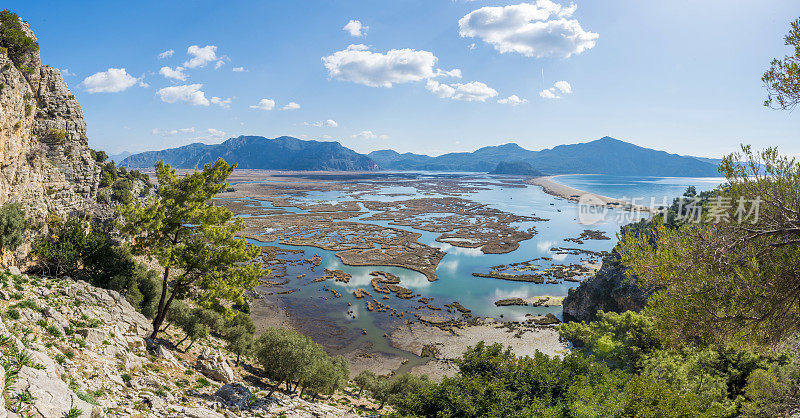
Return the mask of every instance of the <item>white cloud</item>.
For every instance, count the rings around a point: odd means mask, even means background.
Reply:
[[[160,74],[165,77],[177,80],[184,81],[187,79],[188,75],[184,72],[184,68],[179,66],[173,69],[167,66],[163,66],[159,71],[159,75]]]
[[[454,100],[469,101],[478,101],[483,102],[490,98],[497,96],[498,92],[485,84],[481,82],[475,81],[467,83],[444,84],[430,79],[426,84],[425,88],[442,98],[449,98]]]
[[[539,93],[540,97],[547,99],[558,99],[562,97],[558,94],[571,94],[573,90],[571,86],[568,82],[564,81],[559,81],[555,83],[554,82],[554,86],[547,89],[543,90]]]
[[[189,127],[185,128],[173,129],[164,130],[157,128],[154,129],[150,132],[154,135],[165,136],[172,136],[177,135],[181,133],[195,133],[195,127]]]
[[[201,84],[193,84],[189,85],[182,85],[163,88],[157,91],[156,94],[160,96],[161,100],[167,103],[185,102],[192,105],[209,106],[210,104],[209,100],[205,97],[205,93],[201,89],[203,85]]]
[[[314,122],[304,122],[305,127],[306,126],[315,127],[338,127],[338,123],[331,119],[327,119],[329,120]]]
[[[329,135],[326,134],[321,136],[322,139],[332,139],[334,138],[330,135]]]
[[[465,37],[477,37],[490,44],[501,53],[516,52],[526,56],[539,58],[547,56],[566,57],[583,52],[594,47],[599,34],[585,31],[577,20],[568,18],[576,11],[576,5],[564,6],[548,0],[537,0],[531,3],[525,3],[500,7],[483,7],[468,14],[459,20],[460,36]]]
[[[225,108],[230,108],[230,104],[232,103],[232,99],[230,98],[223,99],[219,97],[213,96],[210,100],[211,103],[219,106]]]
[[[438,75],[434,67],[437,59],[431,52],[411,49],[393,49],[384,54],[369,51],[367,46],[359,44],[351,45],[346,49],[322,58],[323,63],[329,72],[330,77],[374,87],[391,87],[395,83],[413,82],[435,77]]]
[[[436,70],[436,75],[438,76],[445,77],[462,78],[462,73],[460,69],[455,69],[448,71],[446,71],[439,69]]]
[[[290,102],[281,108],[281,110],[296,110],[301,108],[301,107],[298,103],[294,102]]]
[[[128,74],[124,68],[109,68],[107,71],[99,72],[87,77],[82,81],[81,86],[86,89],[89,93],[110,93],[121,92],[129,88],[138,82],[140,86],[147,87],[146,83]]]
[[[513,106],[516,106],[527,103],[528,101],[527,99],[521,98],[516,95],[512,95],[504,99],[501,99],[497,101],[500,104],[509,104]]]
[[[539,93],[540,97],[547,99],[557,99],[561,97],[552,92],[553,88],[552,88],[550,89],[543,90]]]
[[[559,81],[555,83],[554,82],[554,87],[561,91],[561,92],[565,94],[569,94],[572,93],[572,88],[570,84],[566,81]]]
[[[182,65],[187,68],[193,68],[204,67],[210,62],[217,60],[216,51],[218,46],[209,45],[202,47],[195,45],[188,47],[187,53],[192,57]]]
[[[233,67],[232,70],[234,72],[245,72],[246,70],[245,71],[244,67]]]
[[[64,77],[71,76],[75,76],[76,74],[71,72],[66,68],[62,69],[59,69],[59,70]]]
[[[223,131],[212,128],[210,128],[206,131],[212,136],[219,137],[225,136],[227,134]]]
[[[367,130],[365,130],[351,136],[352,138],[357,139],[369,140],[376,139],[387,139],[390,138],[386,135],[380,135],[374,133],[374,132]]]
[[[368,31],[369,27],[364,25],[358,20],[350,20],[342,29],[347,32],[354,37],[360,37],[365,36],[367,31]]]
[[[257,109],[267,111],[274,109],[275,105],[275,101],[273,100],[264,98],[260,100],[258,104],[254,105],[251,105],[250,108],[255,109]]]
[[[173,56],[175,51],[172,49],[170,49],[158,54],[158,58],[161,59],[169,58],[169,57]]]
[[[225,61],[223,60],[218,60],[215,64],[214,69],[218,69],[225,64]]]

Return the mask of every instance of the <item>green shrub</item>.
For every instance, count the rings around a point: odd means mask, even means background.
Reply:
[[[25,223],[24,214],[22,207],[19,203],[6,203],[0,207],[0,251],[7,250],[14,250],[22,243],[25,229]]]
[[[34,39],[27,36],[24,31],[18,15],[10,10],[4,10],[0,12],[0,45],[6,49],[9,56],[14,63],[19,66],[26,54],[32,53],[38,51],[39,45]]]
[[[9,319],[16,320],[20,319],[20,314],[18,310],[14,308],[10,308],[6,311],[6,315]]]

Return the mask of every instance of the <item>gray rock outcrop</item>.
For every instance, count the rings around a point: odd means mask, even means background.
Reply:
[[[100,170],[91,155],[86,134],[86,126],[80,105],[71,93],[58,69],[42,65],[38,52],[30,53],[16,65],[5,51],[0,50],[0,204],[12,201],[21,202],[31,225],[43,225],[49,213],[63,217],[71,213],[88,211],[95,205],[94,198],[98,187]],[[24,245],[14,254],[6,254],[2,260],[11,265],[27,253],[28,246]],[[32,38],[36,38],[27,23],[22,21],[22,28]]]
[[[598,311],[610,312],[639,311],[644,308],[647,303],[649,293],[639,287],[636,283],[635,279],[626,277],[623,266],[619,262],[619,257],[613,253],[604,259],[601,267],[594,276],[584,281],[576,288],[570,290],[568,295],[563,301],[564,320],[579,321],[589,321],[594,319]]]

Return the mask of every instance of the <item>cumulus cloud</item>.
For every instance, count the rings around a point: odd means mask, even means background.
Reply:
[[[200,47],[197,45],[188,46],[187,52],[191,58],[182,65],[187,68],[197,68],[206,66],[210,62],[215,61],[218,59],[216,54],[217,46],[211,45]]]
[[[386,139],[390,138],[386,135],[379,135],[373,132],[368,130],[365,130],[351,136],[352,138],[357,139],[369,140],[376,139]]]
[[[570,19],[576,9],[576,5],[564,6],[548,0],[537,0],[533,2],[515,5],[492,7],[483,7],[473,11],[459,20],[459,32],[462,37],[479,38],[488,43],[501,53],[515,52],[526,56],[539,58],[547,56],[566,57],[583,52],[594,47],[599,34],[583,30],[577,19]]]
[[[74,76],[77,74],[73,73],[66,68],[62,69],[59,69],[59,70],[64,77],[70,76]]]
[[[290,102],[281,108],[281,110],[296,110],[301,108],[301,107],[298,103],[294,102]]]
[[[234,72],[245,72],[245,71],[244,67],[233,67],[232,70]]]
[[[230,98],[223,99],[219,97],[213,96],[210,100],[211,103],[219,106],[225,108],[230,108],[230,104],[232,103],[232,99]]]
[[[205,97],[205,93],[201,89],[204,84],[193,84],[189,85],[185,85],[173,86],[160,89],[156,93],[161,99],[164,102],[168,103],[185,102],[192,105],[209,106],[211,102]]]
[[[265,98],[260,100],[258,104],[254,105],[251,105],[250,108],[255,109],[257,109],[267,111],[274,109],[275,105],[275,101],[271,99],[267,99]]]
[[[374,87],[391,87],[396,83],[414,82],[445,75],[460,76],[460,70],[443,71],[434,68],[438,58],[428,51],[409,49],[393,49],[384,53],[372,52],[365,44],[349,45],[346,50],[338,51],[321,59],[329,73],[330,77]]]
[[[170,49],[158,54],[158,58],[161,59],[169,58],[169,57],[173,56],[175,51],[172,49]]]
[[[350,20],[342,29],[347,32],[354,37],[360,37],[365,36],[369,28],[368,26],[364,25],[358,20]]]
[[[125,68],[109,68],[107,71],[99,72],[85,78],[80,85],[90,93],[114,93],[126,90],[134,85],[138,82],[140,86],[146,87],[147,86],[143,81],[132,76],[127,73]]]
[[[512,95],[508,97],[503,99],[499,99],[497,102],[500,104],[508,104],[512,106],[516,106],[527,103],[528,101],[527,99],[521,98],[516,95]]]
[[[184,72],[184,68],[179,66],[174,68],[169,67],[165,66],[159,70],[159,74],[167,78],[183,81],[187,79],[188,75]]]
[[[561,92],[565,94],[569,94],[572,93],[572,88],[570,84],[566,81],[559,81],[555,83],[554,82],[554,87],[561,91]]]
[[[426,84],[425,88],[442,98],[449,98],[454,100],[469,101],[478,101],[483,102],[490,98],[497,96],[498,92],[484,83],[476,81],[465,83],[446,84],[438,82],[434,80],[429,80]]]
[[[314,122],[304,122],[305,127],[306,126],[315,127],[338,127],[338,123],[331,119],[327,119],[329,120]]]
[[[540,97],[547,99],[557,99],[561,98],[560,94],[566,95],[572,93],[572,87],[568,82],[564,81],[559,81],[555,83],[554,82],[554,86],[547,89],[543,90],[539,93]]]

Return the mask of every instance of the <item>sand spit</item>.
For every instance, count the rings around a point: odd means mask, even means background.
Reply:
[[[626,210],[636,210],[642,212],[650,212],[651,208],[640,205],[631,205],[631,202],[606,196],[591,193],[570,187],[553,181],[556,176],[545,176],[541,177],[537,177],[527,180],[527,183],[541,187],[545,193],[558,197],[577,202],[581,201],[581,197],[587,195],[591,197],[593,201],[603,202],[608,208],[618,208]]]

